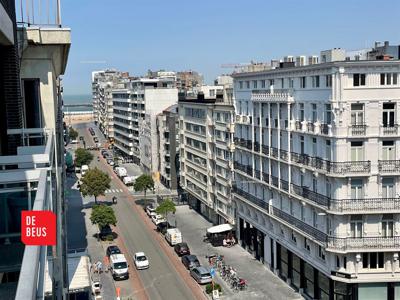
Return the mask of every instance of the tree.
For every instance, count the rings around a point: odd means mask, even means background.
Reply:
[[[75,152],[75,162],[76,166],[80,167],[83,165],[89,165],[90,163],[93,159],[93,154],[88,150],[82,148],[78,148]]]
[[[71,140],[76,140],[79,134],[73,127],[70,127],[69,132],[69,136]]]
[[[108,225],[116,225],[117,221],[113,208],[109,206],[105,205],[94,205],[91,214],[90,219],[92,223],[92,224],[96,224],[101,228],[102,228]]]
[[[134,190],[137,192],[144,192],[144,193],[145,203],[146,201],[146,194],[148,190],[154,190],[154,182],[153,178],[149,175],[145,174],[143,174],[136,179],[134,185]]]
[[[166,199],[156,208],[156,212],[159,214],[164,215],[167,220],[167,228],[168,226],[168,219],[167,217],[169,212],[175,213],[176,211],[176,207],[174,202],[170,199]]]
[[[82,177],[81,181],[80,190],[83,196],[87,196],[87,195],[95,197],[95,203],[97,203],[97,197],[104,194],[106,190],[110,188],[111,179],[108,174],[103,172],[96,168],[90,170]]]
[[[74,164],[73,162],[73,158],[70,152],[67,152],[65,158],[65,162],[67,169],[68,170],[74,169],[73,168]]]

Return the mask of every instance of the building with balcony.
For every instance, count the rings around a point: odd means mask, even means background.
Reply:
[[[28,10],[23,6],[18,8],[24,21],[16,26],[14,1],[1,0],[0,8],[0,96],[2,120],[0,137],[1,149],[0,163],[1,167],[0,178],[0,299],[44,299],[46,289],[50,289],[49,297],[65,299],[68,292],[68,279],[67,268],[64,187],[64,129],[62,110],[62,89],[60,77],[65,71],[71,42],[70,37],[70,29],[61,27],[59,2],[53,1],[56,13],[48,17],[53,23],[42,25],[32,24],[33,12]],[[57,215],[57,246],[24,246],[21,241],[21,210],[51,210]],[[55,271],[50,275],[52,286],[45,286],[44,277],[49,265]]]
[[[218,87],[217,91],[212,87],[203,87],[195,97],[181,94],[179,100],[180,164],[180,183],[189,204],[204,216],[215,224],[234,223],[234,210],[231,200],[231,195],[234,145],[233,141],[234,123],[234,108],[233,103],[224,98],[223,87]],[[205,90],[209,94],[204,94]]]
[[[178,190],[179,178],[179,122],[178,105],[175,104],[167,108],[157,115],[157,127],[158,149],[159,149],[158,156],[158,161],[159,165],[158,169],[160,182],[169,189],[174,190]]]
[[[114,130],[113,107],[112,89],[123,89],[129,81],[129,73],[125,72],[121,72],[113,69],[108,69],[106,70],[92,72],[92,86],[93,108],[93,116],[95,122],[103,133],[110,141],[114,141]]]
[[[400,229],[399,193],[400,183],[399,155],[400,137],[398,133],[400,97],[400,60],[374,60],[347,60],[341,51],[332,50],[321,54],[323,63],[297,66],[293,62],[281,63],[279,68],[255,72],[240,72],[233,74],[236,109],[234,170],[235,174],[234,195],[240,244],[282,278],[308,298],[313,299],[394,299],[400,297],[399,235]]]
[[[115,148],[121,155],[137,164],[142,166],[147,173],[156,173],[158,170],[158,145],[156,120],[156,116],[165,109],[170,106],[177,103],[178,96],[178,92],[175,86],[175,77],[171,76],[164,76],[155,78],[141,78],[131,79],[126,85],[125,89],[114,89],[112,92],[113,106],[113,115]]]

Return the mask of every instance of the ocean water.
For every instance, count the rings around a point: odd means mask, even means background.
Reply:
[[[63,95],[64,105],[68,105],[68,104],[72,105],[87,104],[92,104],[92,95],[90,94],[86,94],[88,95],[82,94],[84,95]],[[65,111],[91,111],[93,107],[89,106],[91,107],[65,107],[64,108]]]

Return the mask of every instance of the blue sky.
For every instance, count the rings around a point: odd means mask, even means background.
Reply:
[[[244,63],[252,61],[267,61],[287,55],[303,55],[319,54],[319,50],[340,47],[350,50],[372,45],[374,41],[390,40],[392,44],[400,44],[398,21],[400,17],[400,0],[375,1],[354,1],[295,0],[277,1],[255,0],[240,1],[230,0],[204,0],[200,1],[182,0],[64,0],[62,4],[62,16],[63,26],[72,28],[72,42],[67,69],[64,79],[64,95],[91,94],[91,71],[112,67],[138,75],[144,74],[149,69],[184,70],[193,69],[203,74],[208,84],[218,75],[230,70],[221,68],[221,64],[232,63]]]

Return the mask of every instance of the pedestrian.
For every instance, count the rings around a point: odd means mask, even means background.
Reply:
[[[102,271],[102,265],[101,261],[98,261],[96,264],[96,268],[98,273],[100,274]]]

